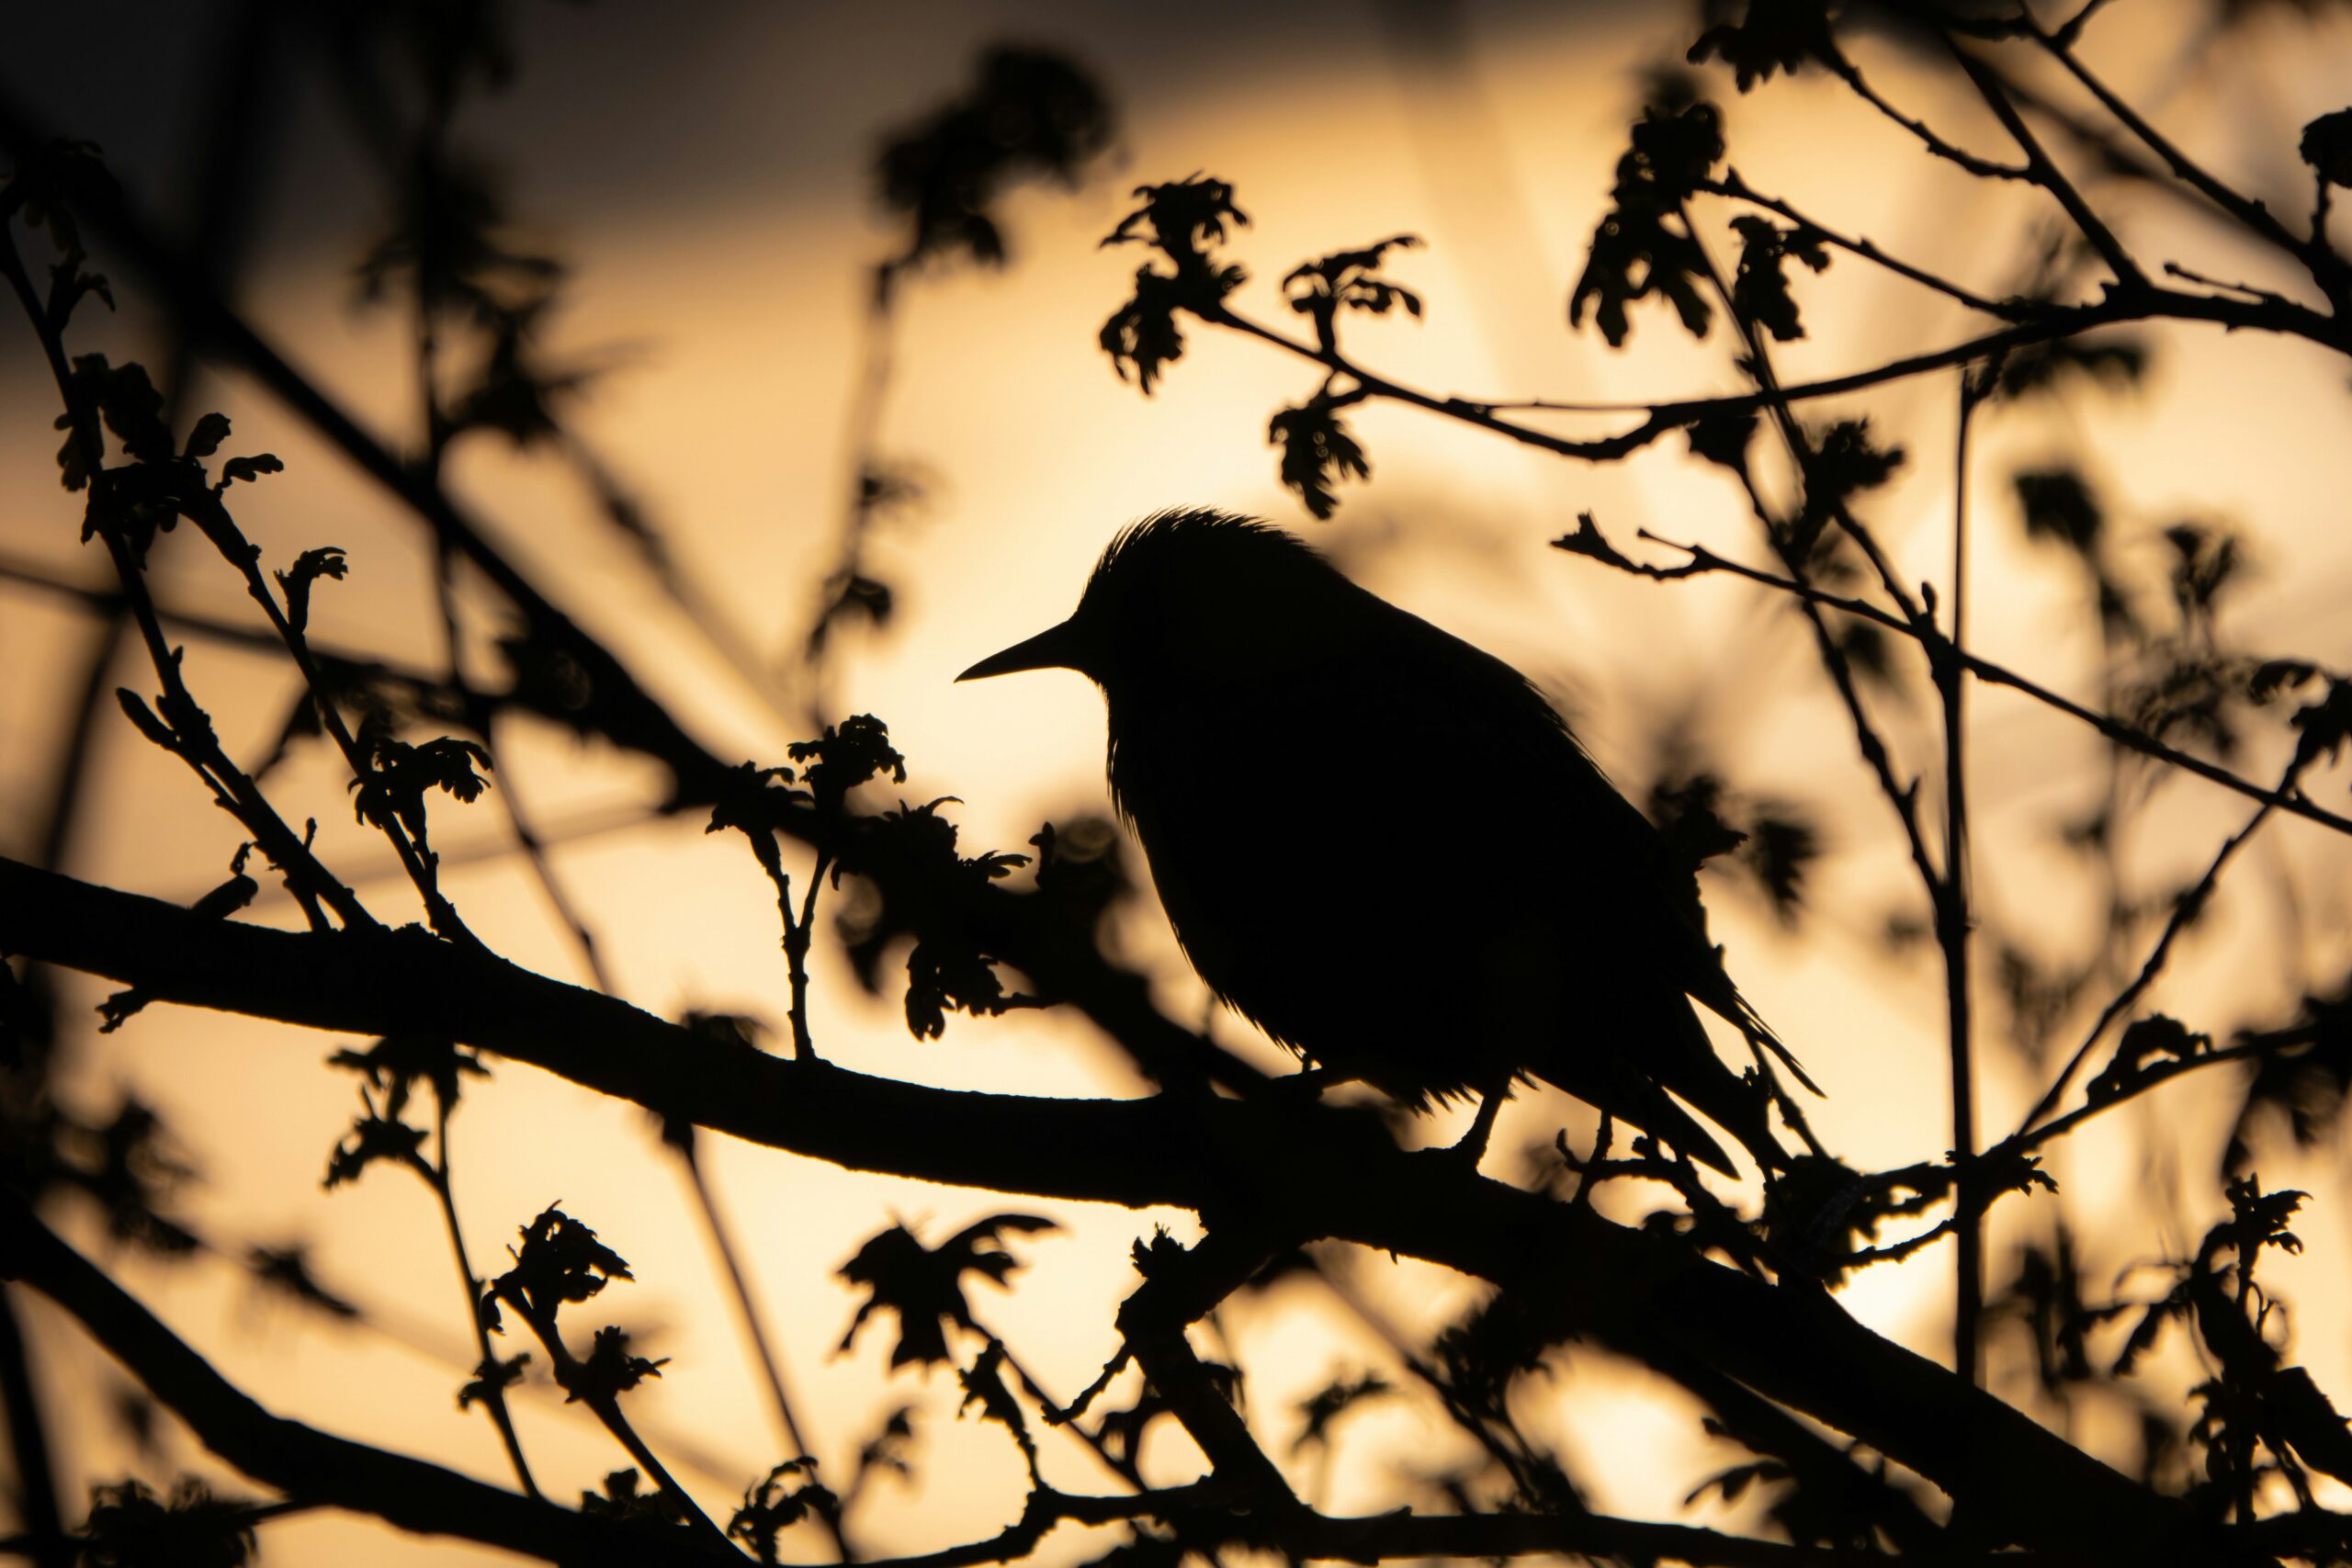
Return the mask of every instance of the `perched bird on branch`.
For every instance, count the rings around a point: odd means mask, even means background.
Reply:
[[[1546,699],[1512,667],[1356,586],[1303,542],[1265,524],[1191,510],[1158,514],[1117,536],[1068,620],[966,670],[962,681],[1051,667],[1080,671],[1102,686],[1109,711],[1108,781],[1119,810],[1133,824],[1182,950],[1216,995],[1332,1078],[1363,1080],[1415,1110],[1474,1094],[1485,1098],[1465,1144],[1476,1156],[1514,1080],[1541,1078],[1728,1174],[1733,1164],[1685,1103],[1734,1134],[1768,1171],[1788,1163],[1769,1125],[1766,1052],[1814,1087],[1740,994],[1705,935],[1694,874],[1603,775]],[[1755,1077],[1736,1076],[1714,1053],[1691,998],[1735,1024],[1757,1055]]]

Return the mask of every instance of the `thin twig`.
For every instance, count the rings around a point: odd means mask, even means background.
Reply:
[[[2162,269],[2166,275],[2201,285],[2210,288],[2240,294],[2263,303],[2291,306],[2292,302],[2280,294],[2244,283],[2229,281],[2211,276],[2173,262],[2165,262]]]
[[[2028,180],[2034,177],[2030,165],[2021,167],[1981,157],[1942,138],[1922,121],[1905,114],[1874,89],[1856,66],[1833,46],[1823,60],[1826,66],[1865,103],[1919,141],[1928,152],[1976,176],[2000,180]]]
[[[2068,698],[2032,680],[1978,655],[1962,651],[1956,655],[1968,672],[1988,684],[2008,688],[2078,721],[2116,744],[2211,782],[2241,795],[2341,833],[2352,835],[2352,818],[2327,810],[2297,791],[2274,790],[2165,743],[2137,728]],[[1740,563],[1700,546],[1671,540],[1643,528],[1637,537],[1684,553],[1690,559],[1680,567],[1660,568],[1621,558],[1607,563],[1637,575],[1665,580],[1720,571],[1784,592],[1802,601],[1869,620],[1888,630],[1917,639],[1922,631],[1878,605]]]
[[[2160,976],[2178,936],[2202,911],[2227,864],[2269,818],[2276,807],[2273,801],[2264,800],[2238,830],[2224,840],[2197,884],[2177,900],[2156,942],[2132,979],[2106,1004],[2079,1045],[2020,1122],[2013,1138],[2023,1138],[2056,1107],[2109,1026],[2136,1004]],[[2299,753],[2283,773],[2277,794],[2290,796],[2309,759]]]
[[[1954,466],[1953,534],[1949,637],[1931,648],[1931,668],[1942,708],[1945,762],[1945,840],[1942,874],[1932,886],[1939,944],[1945,956],[1953,1163],[1958,1170],[1951,1224],[1956,1237],[1954,1367],[1972,1382],[1982,1382],[1981,1321],[1984,1308],[1983,1197],[1972,1179],[1976,1141],[1970,945],[1973,919],[1969,862],[1964,716],[1967,671],[1962,658],[1965,650],[1968,552],[1968,460],[1973,415],[1984,389],[1964,370],[1959,378]]]
[[[1953,56],[1991,110],[2028,158],[2028,176],[2057,200],[2086,241],[2097,250],[2120,284],[2129,290],[2149,287],[2146,276],[2113,232],[2051,159],[2007,96],[2004,84],[1972,54],[1954,40],[1946,39]]]
[[[2030,1151],[2068,1134],[2086,1122],[2185,1074],[2209,1066],[2262,1057],[2281,1049],[2277,1042],[2263,1041],[2211,1050],[2180,1060],[2157,1064],[2133,1078],[2127,1089],[2112,1098],[2089,1102],[2005,1142],[1999,1148]]]
[[[466,1318],[472,1328],[480,1359],[475,1373],[482,1402],[490,1414],[524,1493],[536,1500],[542,1496],[525,1458],[505,1397],[502,1364],[492,1347],[481,1310],[483,1282],[471,1268],[456,1207],[449,1164],[449,1106],[435,1091],[435,1159],[430,1162],[413,1151],[406,1161],[434,1192],[442,1213],[466,1298]]]
[[[1696,188],[1767,209],[1802,227],[1823,241],[1979,312],[2014,322],[2032,319],[2042,308],[2027,301],[1990,299],[1939,276],[1892,256],[1866,237],[1849,237],[1800,212],[1786,201],[1762,194],[1746,184],[1736,169],[1727,169],[1720,179],[1702,180]]]
[[[808,1006],[808,958],[813,938],[813,921],[818,900],[831,863],[830,855],[820,849],[806,882],[798,917],[796,920],[782,896],[789,889],[779,883],[780,905],[784,909],[786,929],[784,940],[790,992],[788,1021],[796,1060],[817,1061]]]
[[[1917,812],[1917,784],[1906,786],[1897,780],[1890,753],[1866,710],[1848,657],[1813,600],[1801,596],[1799,605],[1815,637],[1816,649],[1848,713],[1861,756],[1878,782],[1903,830],[1909,857],[1932,899],[1940,877],[1928,852]],[[1747,348],[1747,367],[1766,399],[1775,423],[1808,487],[1815,481],[1811,440],[1779,389],[1761,333],[1735,303],[1732,290],[1684,212],[1682,216],[1712,288]],[[1781,543],[1768,504],[1747,464],[1736,468],[1753,513],[1792,580],[1804,582],[1804,563],[1795,549]],[[1911,625],[1921,619],[1889,567],[1839,504],[1836,510],[1849,535],[1862,542],[1878,567],[1882,582]]]
[[[522,852],[551,913],[571,937],[595,987],[603,991],[614,990],[613,978],[604,963],[594,935],[556,874],[548,852],[548,844],[538,834],[518,798],[511,759],[503,749],[497,746],[490,732],[495,721],[486,710],[481,719],[484,740],[492,742],[493,754],[510,764],[501,770],[499,798],[518,849]],[[442,855],[436,851],[436,869]]]
[[[269,587],[259,565],[260,550],[248,542],[217,495],[196,498],[190,517],[225,559],[243,578],[249,596],[257,604],[305,680],[320,723],[343,756],[355,782],[363,785],[377,777],[375,768],[346,723],[308,644],[304,630],[295,626]],[[454,941],[479,944],[439,887],[435,860],[425,841],[422,826],[413,838],[395,813],[387,811],[368,818],[381,830],[423,899],[435,931]]]
[[[2161,160],[2178,180],[2199,192],[2249,231],[2302,262],[2331,299],[2344,298],[2347,280],[2344,261],[2329,247],[2316,229],[2310,238],[2294,235],[2260,202],[2238,193],[2191,159],[2086,66],[2071,46],[2072,39],[2040,31],[2035,36],[2047,53],[2063,66],[2112,117]]]
[[[1049,1420],[1046,1425],[1067,1428],[1114,1477],[1139,1494],[1148,1490],[1132,1453],[1123,1456],[1113,1454],[1098,1431],[1089,1428],[1079,1418],[1057,1422]],[[1064,1409],[992,1330],[976,1322],[974,1330],[997,1345],[1002,1354],[1003,1365],[1012,1371],[1022,1388],[1050,1415]]]
[[[739,1317],[764,1376],[790,1456],[813,1457],[813,1451],[787,1392],[780,1359],[769,1338],[745,1272],[698,1157],[698,1139],[690,1132],[678,1146],[701,1213],[729,1280]],[[857,1561],[843,1527],[839,1501],[829,1506],[821,1504],[811,1509],[842,1562]]]

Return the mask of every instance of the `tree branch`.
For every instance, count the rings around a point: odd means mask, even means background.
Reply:
[[[218,919],[0,859],[0,950],[123,980],[166,999],[356,1033],[434,1030],[672,1116],[845,1167],[1042,1197],[1254,1213],[1295,1235],[1333,1237],[1437,1262],[1556,1306],[1566,1332],[1582,1332],[1636,1358],[1687,1357],[1851,1435],[1962,1497],[1988,1531],[2040,1548],[2152,1562],[2251,1562],[2244,1547],[2203,1530],[2185,1512],[1928,1360],[1859,1326],[1822,1290],[1796,1279],[1772,1286],[1697,1258],[1687,1247],[1479,1177],[1442,1153],[1402,1153],[1374,1121],[1320,1110],[1170,1093],[1131,1102],[1055,1100],[933,1089],[775,1057],[663,1021],[607,996],[548,980],[422,931],[294,933]]]
[[[372,1515],[404,1529],[470,1540],[553,1562],[610,1564],[616,1568],[650,1562],[702,1564],[729,1560],[697,1549],[683,1533],[634,1529],[518,1495],[424,1461],[369,1447],[274,1415],[236,1388],[130,1296],[42,1224],[15,1193],[0,1192],[0,1271],[45,1295],[74,1317],[158,1399],[185,1421],[209,1450],[248,1475],[297,1498]]]
[[[2342,833],[2352,834],[2352,819],[2319,806],[2297,791],[2273,789],[2163,742],[2132,726],[2081,705],[2025,676],[1963,650],[1954,650],[1954,657],[1977,679],[2014,690],[2083,723],[2121,747],[2196,775],[2245,797]],[[1737,562],[1704,547],[1667,539],[1644,529],[1637,534],[1642,539],[1682,552],[1690,558],[1679,567],[1662,568],[1634,561],[1610,548],[1605,556],[1579,542],[1572,553],[1589,555],[1618,570],[1661,581],[1722,571],[1872,622],[1906,637],[1920,638],[1920,629],[1882,607]]]
[[[2051,159],[2007,96],[2003,84],[1966,50],[1952,42],[1951,53],[1986,104],[2028,158],[2028,177],[2051,194],[2112,272],[2119,286],[2129,291],[2148,287],[2147,277],[2113,232]]]

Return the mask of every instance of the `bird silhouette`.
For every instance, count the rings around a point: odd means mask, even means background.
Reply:
[[[1475,1158],[1514,1081],[1541,1078],[1728,1174],[1736,1168],[1677,1098],[1736,1135],[1768,1173],[1788,1163],[1769,1125],[1764,1051],[1814,1087],[1731,981],[1705,933],[1694,874],[1589,758],[1558,713],[1516,669],[1355,585],[1305,543],[1268,525],[1202,510],[1158,513],[1116,536],[1068,620],[965,670],[959,681],[1058,666],[1089,675],[1107,698],[1109,787],[1138,839],[1182,951],[1215,994],[1329,1077],[1362,1080],[1415,1111],[1470,1095],[1484,1097],[1465,1143]],[[1714,1053],[1691,999],[1735,1024],[1758,1055],[1758,1078],[1736,1076]]]

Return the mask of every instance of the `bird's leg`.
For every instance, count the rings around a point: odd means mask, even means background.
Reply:
[[[1468,1131],[1449,1151],[1467,1160],[1474,1170],[1482,1160],[1502,1104],[1510,1098],[1510,1077],[1507,1075],[1483,1093],[1478,1110]]]
[[[1336,1080],[1331,1068],[1319,1065],[1303,1065],[1297,1073],[1269,1080],[1268,1092],[1286,1102],[1294,1101],[1311,1104],[1318,1100],[1324,1089]]]

